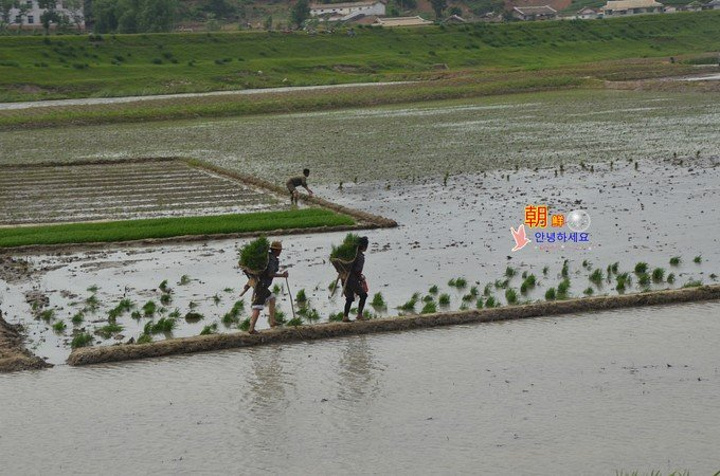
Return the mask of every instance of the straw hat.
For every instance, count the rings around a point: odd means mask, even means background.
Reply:
[[[270,246],[270,249],[273,250],[282,250],[282,243],[279,241],[273,241]]]

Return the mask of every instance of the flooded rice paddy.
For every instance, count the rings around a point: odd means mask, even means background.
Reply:
[[[614,474],[614,470],[691,470],[695,475],[717,471],[715,444],[718,439],[717,303],[622,311],[232,351],[76,370],[63,365],[45,372],[0,377],[0,454],[11,455],[2,466],[15,474],[53,469],[59,473],[176,473],[217,472],[337,474],[343,472],[538,474]],[[475,285],[504,304],[507,267],[517,271],[506,286],[519,291],[523,271],[537,275],[538,281],[519,301],[543,299],[547,289],[561,283],[563,263],[567,260],[571,297],[592,286],[594,294],[616,294],[616,279],[594,285],[587,276],[614,263],[633,276],[626,292],[682,286],[690,281],[715,282],[719,270],[720,194],[720,103],[711,95],[587,91],[516,96],[398,108],[152,124],[3,133],[2,163],[152,156],[196,157],[280,183],[306,165],[311,167],[310,185],[321,197],[397,220],[400,228],[367,231],[371,244],[365,268],[372,294],[382,292],[388,310],[372,311],[392,315],[417,292],[422,300],[434,284],[450,298],[449,310],[476,303],[463,299]],[[69,351],[70,318],[93,293],[101,304],[78,325],[90,331],[106,324],[108,310],[125,297],[139,305],[160,298],[159,286],[165,279],[174,292],[165,312],[196,310],[205,317],[198,323],[180,322],[173,335],[194,335],[211,322],[228,332],[221,318],[232,308],[245,281],[236,267],[239,239],[203,243],[16,256],[31,266],[4,267],[0,297],[6,319],[28,325],[29,347],[51,362],[61,365]],[[284,236],[283,266],[288,266],[293,294],[303,288],[323,320],[343,307],[338,295],[329,300],[327,286],[334,276],[326,257],[343,234]],[[522,223],[527,204],[546,204],[552,214],[582,209],[590,214],[589,242],[542,243],[534,242],[514,254],[510,228]],[[27,294],[40,292],[69,328],[60,334],[32,316]],[[103,346],[137,337],[150,318],[134,319],[128,313],[118,319],[125,329],[108,339],[94,337]],[[662,281],[643,283],[632,272],[637,261],[664,270]],[[450,287],[450,279],[467,278],[466,288]],[[289,316],[290,301],[283,295],[279,306]],[[30,458],[20,447],[43,447]]]
[[[171,156],[203,159],[224,167],[283,184],[285,178],[307,166],[313,170],[312,181],[338,185],[342,182],[405,179],[521,167],[557,166],[561,163],[606,162],[613,160],[669,158],[674,154],[693,157],[699,150],[703,157],[720,155],[720,101],[712,94],[690,93],[662,93],[594,90],[517,95],[415,105],[271,116],[39,130],[0,133],[3,163],[19,163],[85,159]]]
[[[555,176],[555,169],[504,171],[449,177],[445,186],[442,179],[348,184],[343,190],[321,185],[315,191],[332,201],[397,219],[400,228],[368,231],[371,242],[365,271],[372,294],[381,293],[385,306],[368,309],[379,316],[395,315],[417,292],[412,312],[421,312],[429,299],[439,311],[475,307],[478,299],[508,303],[507,289],[513,289],[521,303],[544,299],[548,288],[558,289],[563,279],[563,264],[567,260],[570,296],[582,297],[589,287],[595,295],[618,293],[616,275],[608,281],[607,266],[618,261],[617,275],[629,271],[632,279],[625,292],[682,287],[691,282],[717,283],[720,170],[717,159],[687,159],[691,164],[681,166],[674,160],[636,163],[598,164],[592,170],[572,166]],[[138,339],[147,325],[163,318],[176,318],[176,327],[171,334],[156,334],[155,339],[199,334],[208,325],[222,332],[236,332],[249,313],[250,295],[238,298],[246,279],[237,267],[238,250],[247,239],[158,246],[111,247],[98,251],[15,256],[27,263],[32,271],[5,272],[6,288],[0,291],[7,320],[27,324],[31,349],[55,365],[65,361],[73,333],[81,330],[95,334],[95,344],[106,345]],[[316,235],[279,237],[285,245],[281,263],[290,271],[289,283],[277,279],[280,309],[288,319],[293,315],[286,284],[295,296],[302,289],[309,298],[307,309],[314,309],[322,322],[343,308],[339,291],[331,298],[327,287],[337,277],[328,261],[331,245],[341,242],[343,232]],[[529,228],[530,244],[516,254],[510,228],[522,224],[527,204],[547,204],[551,214],[586,209],[592,220],[587,242],[540,242]],[[109,314],[125,298],[133,305],[116,318],[122,328],[104,336],[98,335],[109,322]],[[650,272],[662,268],[662,278],[645,282],[633,273],[636,262],[647,262]],[[521,292],[524,272],[536,276],[537,284]],[[455,288],[448,283],[455,278],[465,278],[467,285]],[[594,284],[589,276],[599,269],[604,279]],[[62,320],[68,328],[58,333],[51,326]],[[239,300],[243,309],[234,316],[227,317]],[[151,301],[157,312],[147,314],[143,309]],[[199,313],[203,319],[184,319],[189,312]],[[672,256],[682,259],[678,265],[669,264]],[[80,312],[81,318],[75,325],[70,322]],[[440,298],[444,293],[449,302],[443,304]],[[258,328],[267,327],[263,317]],[[509,266],[516,275],[507,276]]]
[[[720,351],[717,345],[720,308],[716,302],[446,328],[414,332],[338,339],[319,343],[272,346],[87,368],[56,368],[49,371],[0,376],[0,449],[6,474],[385,474],[501,474],[614,475],[616,470],[641,472],[687,470],[694,475],[709,475],[718,469],[717,442],[720,438]]]

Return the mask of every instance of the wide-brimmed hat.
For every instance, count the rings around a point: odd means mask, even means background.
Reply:
[[[279,241],[273,241],[270,246],[270,249],[273,250],[282,250],[282,243]]]

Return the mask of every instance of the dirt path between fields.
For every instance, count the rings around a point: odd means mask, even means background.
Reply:
[[[276,328],[253,335],[243,332],[200,336],[172,339],[146,344],[131,344],[74,349],[66,362],[74,366],[123,361],[180,354],[289,342],[316,340],[352,335],[402,331],[440,326],[486,322],[598,311],[614,309],[720,299],[720,285],[707,286],[615,296],[607,296],[543,302],[519,306],[509,306],[498,308],[414,315],[354,322],[349,324],[336,322],[304,326]]]
[[[40,369],[52,366],[31,353],[23,347],[22,326],[12,325],[5,321],[0,310],[0,373],[27,370]]]

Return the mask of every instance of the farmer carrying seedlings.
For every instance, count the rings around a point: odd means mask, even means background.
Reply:
[[[356,294],[359,298],[358,311],[357,320],[364,320],[363,312],[368,293],[367,281],[362,273],[365,261],[364,254],[368,247],[369,241],[367,237],[360,237],[357,242],[357,253],[355,258],[343,283],[344,287],[344,294],[346,299],[343,316],[343,322],[350,322],[349,315],[352,304],[355,299]]]
[[[258,333],[254,329],[260,313],[267,304],[269,312],[269,325],[274,328],[277,324],[275,320],[275,308],[276,296],[270,291],[270,287],[274,278],[279,277],[288,278],[288,272],[279,273],[279,256],[282,250],[282,245],[280,241],[273,241],[269,247],[267,262],[265,269],[257,276],[252,301],[252,310],[250,324],[248,332],[252,334]]]
[[[299,192],[297,191],[297,187],[301,186],[306,189],[310,196],[313,196],[313,192],[309,188],[307,185],[307,178],[310,172],[306,167],[303,171],[303,176],[292,177],[287,181],[286,185],[290,193],[291,197],[291,204],[298,202]]]

